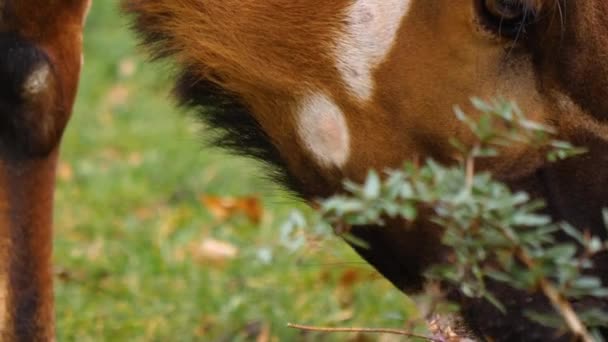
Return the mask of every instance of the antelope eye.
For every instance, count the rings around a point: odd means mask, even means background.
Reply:
[[[524,14],[524,9],[521,1],[515,0],[484,0],[485,9],[487,10],[488,14],[492,16],[497,19],[500,19],[506,21],[511,21],[518,20],[522,18]]]
[[[528,21],[530,13],[526,9],[525,1],[519,0],[478,0],[477,8],[481,23],[489,30],[501,36],[510,37],[516,36]]]

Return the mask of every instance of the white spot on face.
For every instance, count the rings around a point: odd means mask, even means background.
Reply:
[[[358,97],[362,101],[368,101],[373,94],[374,90],[373,70],[384,61],[394,45],[401,23],[408,12],[412,0],[357,0],[349,7],[347,15],[347,28],[342,37],[339,38],[336,48],[337,66],[348,90]]]
[[[350,152],[350,139],[348,127],[342,110],[327,96],[321,93],[313,93],[303,98],[298,105],[298,117],[297,130],[300,138],[304,145],[322,167],[336,167],[341,168],[348,160]]]

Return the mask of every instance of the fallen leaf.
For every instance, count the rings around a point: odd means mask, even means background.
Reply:
[[[58,178],[62,181],[69,181],[73,179],[73,169],[69,163],[62,161],[58,164],[57,174]]]
[[[203,316],[199,325],[195,331],[196,336],[201,337],[203,337],[213,330],[212,329],[217,325],[217,318],[212,316]]]
[[[245,215],[249,221],[255,224],[259,224],[262,221],[263,209],[260,199],[254,196],[238,198],[227,197],[207,196],[205,195],[200,198],[201,202],[215,218],[221,221],[227,220],[238,215]]]
[[[237,247],[227,242],[210,238],[202,241],[193,251],[193,255],[196,260],[200,262],[223,263],[227,261],[231,260],[237,257],[239,251]]]
[[[130,77],[134,75],[136,71],[136,66],[137,66],[133,59],[129,58],[124,58],[126,59],[121,60],[119,64],[119,72],[120,76],[125,77]]]
[[[344,271],[340,277],[339,283],[341,287],[347,288],[351,288],[357,283],[362,281],[363,277],[358,270],[354,269],[348,269]]]
[[[111,88],[107,96],[107,100],[111,107],[121,106],[127,103],[130,95],[130,89],[126,86],[121,84],[117,84]]]
[[[349,307],[353,304],[354,298],[354,292],[357,284],[368,281],[369,277],[368,273],[362,269],[353,268],[349,268],[342,272],[338,279],[338,285],[335,289],[335,295],[342,307],[345,308]]]
[[[239,205],[251,222],[258,224],[262,221],[263,209],[260,199],[256,197],[249,197],[242,199],[239,203]]]
[[[133,213],[136,218],[141,221],[149,220],[149,219],[153,218],[160,209],[158,209],[154,207],[144,206],[145,207],[140,207],[133,210]]]
[[[271,331],[270,326],[268,323],[264,323],[256,339],[256,342],[270,342],[271,340]]]
[[[127,159],[129,165],[134,167],[141,166],[141,163],[142,165],[144,159],[141,153],[137,152],[130,153]]]

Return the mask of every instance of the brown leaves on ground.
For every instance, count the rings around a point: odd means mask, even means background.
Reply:
[[[370,281],[373,279],[374,272],[364,268],[347,268],[339,276],[337,286],[335,290],[335,295],[338,299],[343,309],[351,309],[354,299],[354,293],[358,284]]]
[[[225,267],[228,263],[238,257],[240,252],[239,247],[227,241],[211,237],[208,232],[203,232],[203,236],[189,243],[175,248],[174,256],[176,261],[192,260],[206,267],[221,268]],[[262,203],[258,197],[252,196],[238,198],[232,197],[224,197],[203,195],[199,197],[201,203],[217,221],[223,222],[236,217],[244,217],[250,222],[257,225],[262,221],[263,211]],[[162,223],[159,232],[158,245],[172,235],[175,230],[179,227],[184,215],[180,210],[164,210],[169,212],[161,217]],[[149,217],[151,213],[159,211],[141,210],[136,213],[141,217]],[[193,214],[188,211],[187,216]]]
[[[134,60],[135,59],[128,57],[130,58],[125,58],[121,60],[118,66],[119,75],[124,78],[129,78],[133,76],[136,72],[137,70],[137,65]]]
[[[222,265],[238,256],[239,250],[236,246],[225,241],[222,241],[211,238],[203,239],[200,244],[193,246],[192,250],[192,254],[195,260],[201,263],[216,265]]]
[[[225,221],[237,216],[244,215],[252,224],[260,224],[263,216],[263,207],[260,199],[256,196],[240,197],[241,198],[229,197],[224,197],[203,195],[200,200],[203,205],[211,214],[215,218],[220,221]]]
[[[57,177],[60,181],[67,182],[71,181],[73,179],[74,173],[72,166],[67,162],[65,161],[61,161],[58,163],[57,172]]]
[[[112,108],[125,105],[128,101],[130,97],[130,90],[128,86],[124,84],[116,84],[108,91],[106,100],[109,106]]]

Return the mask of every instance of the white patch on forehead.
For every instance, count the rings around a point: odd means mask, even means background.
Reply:
[[[336,48],[337,66],[347,88],[362,101],[368,101],[373,94],[375,85],[373,78],[373,72],[376,67],[385,60],[392,48],[403,20],[410,8],[411,0],[357,0],[348,8],[347,19],[347,27],[342,37],[339,38]]]
[[[298,105],[297,112],[297,130],[299,137],[306,148],[312,155],[314,159],[319,162],[320,166],[329,168],[334,167],[341,168],[348,160],[350,153],[350,136],[346,120],[342,111],[329,97],[321,93],[313,93],[302,98]]]

